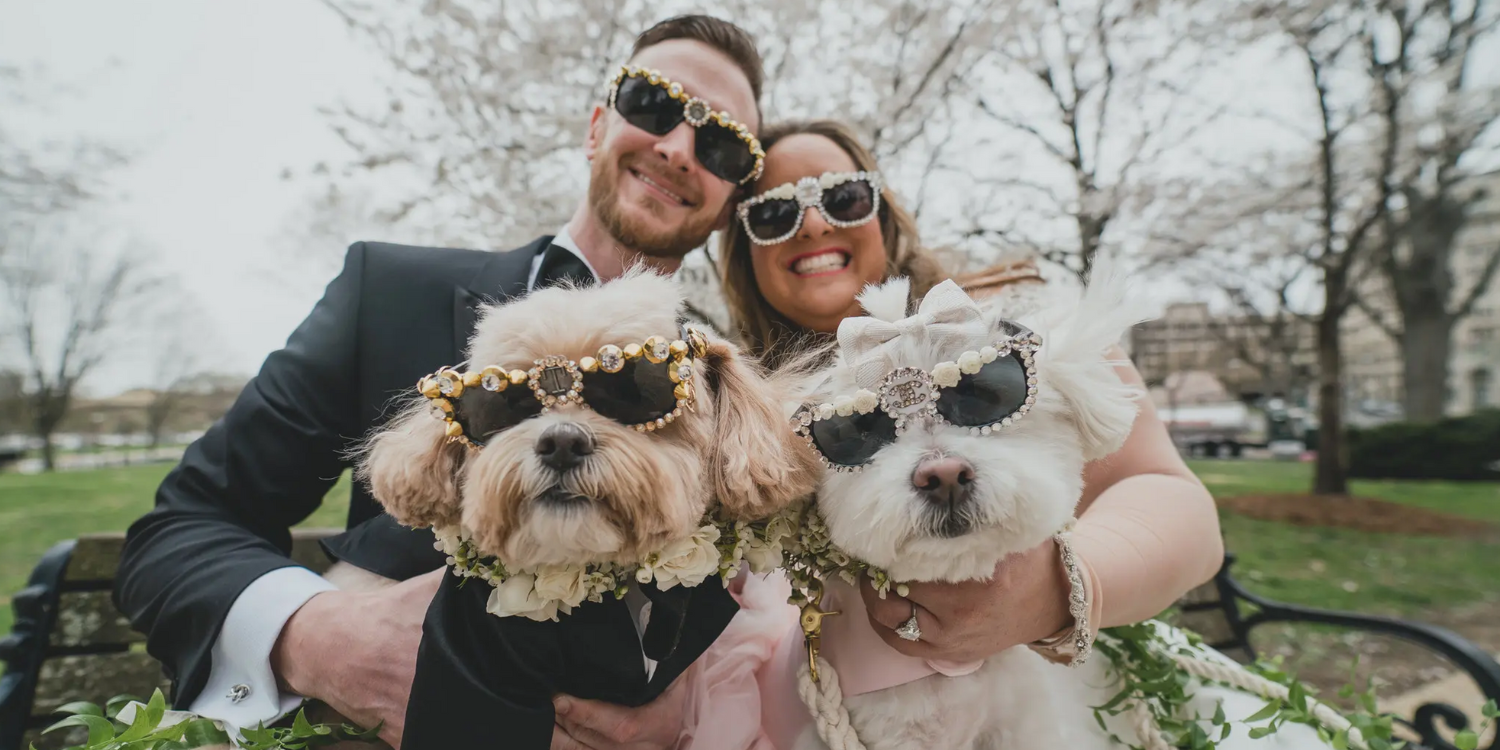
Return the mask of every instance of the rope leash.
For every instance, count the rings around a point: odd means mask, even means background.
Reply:
[[[797,689],[800,697],[811,713],[819,736],[830,750],[868,750],[859,738],[844,703],[837,673],[833,666],[817,653],[815,645],[810,651],[810,661],[799,666]],[[1245,670],[1202,658],[1173,654],[1172,658],[1178,667],[1201,680],[1222,683],[1269,700],[1286,701],[1291,693],[1287,687]],[[1160,730],[1146,700],[1132,701],[1127,718],[1138,740],[1146,750],[1174,750],[1165,734]],[[1308,701],[1313,717],[1334,734],[1347,730],[1351,747],[1368,749],[1359,729],[1353,727],[1349,721],[1328,705],[1309,697]],[[817,670],[816,680],[812,671],[814,664]],[[810,600],[809,606],[816,607],[816,601]]]

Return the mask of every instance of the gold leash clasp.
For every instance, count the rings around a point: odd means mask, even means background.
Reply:
[[[819,608],[824,592],[820,581],[813,579],[808,587],[807,602],[802,606],[800,620],[808,655],[810,674],[816,684],[819,680],[817,660],[821,635],[822,620],[826,617],[841,614],[839,611],[824,611]]]

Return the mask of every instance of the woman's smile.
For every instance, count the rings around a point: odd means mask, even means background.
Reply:
[[[843,271],[848,267],[851,256],[847,250],[837,247],[828,247],[795,255],[785,265],[787,270],[800,277],[814,277],[835,274]]]

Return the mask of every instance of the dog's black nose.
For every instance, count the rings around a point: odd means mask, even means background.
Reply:
[[[592,436],[580,427],[569,423],[558,423],[547,428],[536,440],[534,450],[543,464],[559,472],[566,472],[580,465],[586,457],[594,452],[595,446]]]
[[[943,457],[925,460],[919,463],[912,476],[912,485],[922,497],[934,505],[953,508],[967,501],[975,476],[974,468],[970,463],[962,459],[950,457]]]

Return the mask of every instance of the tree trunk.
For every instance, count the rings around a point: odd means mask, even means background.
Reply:
[[[1320,495],[1347,495],[1348,489],[1344,457],[1342,411],[1343,403],[1341,340],[1338,315],[1328,311],[1336,308],[1337,290],[1324,290],[1328,302],[1318,322],[1319,402],[1319,419],[1317,457],[1313,493]]]
[[[1453,264],[1458,251],[1457,236],[1466,220],[1466,205],[1447,192],[1424,197],[1412,189],[1405,192],[1411,207],[1401,235],[1408,247],[1409,257],[1401,264],[1390,262],[1383,264],[1399,310],[1401,330],[1399,355],[1403,362],[1402,397],[1406,420],[1425,423],[1435,422],[1444,416],[1447,399],[1448,370],[1452,333],[1458,319],[1449,313],[1456,289]]]
[[[1403,364],[1403,402],[1406,421],[1427,423],[1435,422],[1444,416],[1447,399],[1447,380],[1453,321],[1443,310],[1425,310],[1419,316],[1416,310],[1409,310],[1403,324],[1400,357]]]
[[[55,471],[55,448],[52,442],[50,434],[38,436],[42,439],[42,452],[44,464],[44,471],[49,472]]]

